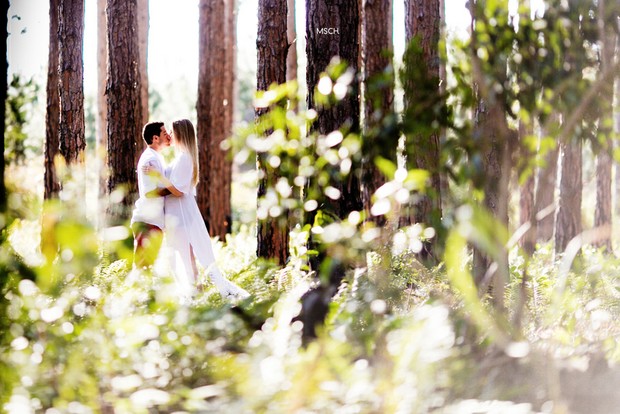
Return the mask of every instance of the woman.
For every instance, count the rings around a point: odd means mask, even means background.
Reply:
[[[198,150],[193,124],[187,119],[173,121],[172,128],[172,143],[175,147],[176,157],[166,171],[167,178],[163,176],[156,171],[149,169],[149,173],[159,177],[162,182],[172,195],[165,196],[165,234],[167,242],[173,253],[172,264],[176,271],[176,278],[183,289],[193,291],[197,288],[201,289],[202,285],[198,280],[198,273],[195,262],[195,258],[207,270],[212,281],[216,286],[223,297],[245,298],[249,296],[248,292],[226,279],[216,266],[210,236],[203,220],[195,199],[195,187],[198,181],[199,173]]]

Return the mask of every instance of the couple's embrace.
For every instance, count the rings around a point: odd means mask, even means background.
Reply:
[[[140,158],[137,166],[139,197],[135,204],[131,221],[131,226],[134,236],[134,266],[139,269],[151,267],[157,258],[165,235],[166,245],[171,252],[170,263],[182,295],[191,295],[202,288],[196,264],[196,260],[204,267],[221,295],[226,298],[245,298],[249,296],[247,292],[224,277],[216,265],[210,237],[196,202],[195,189],[199,175],[198,148],[193,124],[187,118],[172,122],[172,135],[168,133],[163,122],[150,122],[144,126],[142,135],[147,147]],[[175,148],[175,158],[168,167],[160,151],[171,145]]]

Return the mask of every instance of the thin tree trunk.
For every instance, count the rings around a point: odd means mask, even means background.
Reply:
[[[107,146],[109,174],[107,189],[109,194],[121,189],[125,192],[120,202],[112,198],[108,207],[110,224],[117,224],[127,219],[136,196],[136,185],[135,160],[141,144],[142,112],[139,66],[140,59],[138,37],[135,29],[138,25],[137,0],[108,0],[106,9],[108,28],[108,56],[107,99],[108,139]]]
[[[287,55],[288,49],[287,33],[283,28],[287,23],[287,0],[259,0],[258,17],[257,52],[257,90],[262,91],[268,90],[272,84],[281,84],[286,82]],[[280,264],[284,264],[288,256],[288,228],[286,218],[274,217],[268,215],[264,217],[259,216],[257,220],[257,257],[273,258]],[[258,198],[260,204],[260,199],[266,195],[268,189],[273,189],[279,177],[277,170],[271,167],[266,161],[268,154],[258,153],[257,158],[257,167],[259,174]],[[255,110],[257,118],[266,113],[267,109],[263,108]]]
[[[98,207],[97,222],[98,227],[102,227],[104,223],[103,219],[105,211],[107,188],[106,186],[108,173],[106,168],[107,162],[107,102],[106,98],[107,68],[107,58],[108,54],[107,47],[106,0],[97,0],[97,64],[98,84],[97,101],[98,111],[97,118],[96,159],[97,176],[99,177],[99,182],[98,197],[99,203]]]
[[[407,74],[412,75],[417,71],[416,82],[411,78],[405,80],[405,112],[410,121],[415,121],[412,117],[418,118],[420,114],[413,112],[420,104],[427,105],[427,101],[433,103],[437,102],[440,94],[439,78],[440,74],[439,56],[440,14],[440,0],[417,1],[413,0],[405,0],[405,23],[406,39],[408,43],[415,39],[420,50],[417,54],[410,50],[405,57],[405,63],[408,67]],[[426,133],[419,133],[415,127],[409,128],[406,139],[406,149],[408,162],[411,168],[419,168],[429,171],[431,175],[429,186],[427,190],[428,195],[421,195],[420,200],[405,219],[406,223],[424,223],[430,225],[438,224],[441,214],[441,182],[439,172],[439,126]],[[424,259],[432,259],[434,255],[432,243],[426,243],[420,257]],[[434,108],[425,107],[425,113],[430,114],[434,113]],[[427,118],[428,128],[432,124],[432,120]]]
[[[517,138],[508,127],[506,116],[504,108],[500,103],[500,97],[495,94],[482,73],[480,59],[477,53],[479,41],[475,27],[476,17],[481,11],[482,5],[478,1],[471,3],[472,19],[471,56],[477,105],[475,109],[475,127],[474,135],[482,138],[481,152],[483,176],[484,205],[497,221],[507,229],[508,225],[508,213],[509,179],[512,167],[510,161],[511,145]],[[496,266],[491,267],[491,259],[488,252],[483,252],[478,248],[474,249],[473,268],[476,285],[482,289],[488,288],[492,293],[494,305],[499,310],[504,311],[504,292],[509,279],[508,254],[504,242],[494,234],[490,234],[494,244],[493,248],[497,253],[495,259]],[[502,79],[506,76],[506,63],[504,55],[498,55],[496,63],[497,67],[495,75],[498,82],[503,83]]]
[[[529,150],[527,143],[527,137],[533,135],[534,129],[532,121],[528,122],[521,119],[519,121],[518,138],[520,143],[519,147],[521,154],[521,161],[524,167],[528,169],[526,172],[528,176],[525,181],[520,187],[520,213],[519,226],[531,226],[526,232],[520,241],[520,245],[527,254],[531,255],[534,253],[536,245],[536,229],[537,223],[535,217],[535,189],[536,179],[535,170],[528,170],[531,165],[530,161],[535,157],[535,152]],[[519,20],[530,21],[531,5],[529,0],[522,0],[519,9]],[[516,71],[520,83],[522,76],[521,69]],[[521,170],[518,178],[521,183],[521,175],[525,172]]]
[[[539,242],[547,242],[553,238],[554,232],[554,222],[556,213],[555,206],[555,201],[556,185],[558,169],[558,161],[560,149],[559,145],[549,151],[545,156],[544,165],[537,169],[535,204],[534,210],[536,215],[536,240]],[[543,137],[548,131],[542,131]]]
[[[392,66],[392,0],[382,2],[364,1],[361,10],[362,32],[362,66],[364,83],[363,87],[364,95],[364,142],[363,151],[364,155],[361,185],[361,192],[363,204],[367,217],[371,218],[372,196],[377,189],[386,182],[384,177],[375,165],[375,158],[380,155],[396,163],[396,149],[398,136],[387,137],[381,130],[382,122],[393,114],[393,89],[394,85],[392,75],[385,71]],[[377,224],[382,225],[385,221],[382,215],[373,219]],[[389,75],[390,81],[385,81]]]
[[[525,234],[521,240],[520,243],[524,251],[530,256],[534,253],[536,245],[536,220],[532,218],[535,214],[535,181],[536,177],[533,171],[528,173],[528,176],[525,181],[520,187],[520,198],[519,202],[520,210],[520,217],[519,224],[532,226]],[[529,160],[533,155],[526,148],[525,139],[532,134],[532,128],[527,126],[521,120],[519,123],[519,139],[521,143],[520,148],[522,152],[522,160]]]
[[[555,221],[555,251],[559,253],[563,252],[571,240],[582,232],[581,214],[582,198],[582,142],[580,140],[576,142],[561,143],[560,190],[558,208]]]
[[[482,162],[485,179],[484,186],[484,205],[498,222],[508,228],[508,201],[510,169],[510,138],[505,114],[500,105],[493,105],[489,108],[483,100],[479,104],[476,117],[478,121],[477,127],[481,135],[487,138],[482,150]],[[500,241],[496,240],[498,253],[496,270],[492,270],[490,257],[478,249],[474,250],[473,268],[476,284],[481,287],[488,286],[492,292],[494,305],[501,310],[504,306],[504,291],[509,279],[508,262],[508,253]]]
[[[237,61],[236,57],[237,53],[237,24],[235,0],[228,0],[226,15],[226,68],[224,88],[225,89],[224,108],[226,113],[224,127],[224,138],[228,138],[232,135],[235,122],[235,108],[236,69]],[[232,189],[232,162],[229,161],[228,154],[224,153],[224,156],[220,159],[224,176],[224,188]],[[232,205],[227,216],[226,232],[230,233],[232,229]],[[229,189],[229,201],[231,191]]]
[[[597,186],[595,216],[594,223],[595,227],[611,227],[612,223],[612,172],[613,166],[612,162],[613,144],[613,77],[611,77],[611,84],[608,88],[604,88],[601,93],[601,112],[599,122],[599,140],[602,144],[596,158],[596,182]],[[607,13],[612,0],[599,0],[599,35],[602,42],[601,51],[601,68],[603,73],[608,73],[615,63],[614,59],[616,43],[616,36],[612,27],[606,27],[604,23],[607,19]],[[609,235],[598,242],[597,246],[605,248],[608,252],[612,252],[611,236],[612,232],[610,228]]]
[[[50,0],[50,12],[48,69],[46,90],[47,94],[46,128],[45,151],[44,196],[45,200],[57,197],[60,190],[60,183],[57,176],[54,162],[55,158],[59,153],[59,128],[60,112],[59,77],[58,73],[59,69],[59,39],[58,35],[59,25],[59,8],[60,4],[59,0]]]
[[[595,227],[602,227],[611,226],[612,208],[612,172],[611,141],[608,142],[609,147],[600,150],[600,152],[596,157],[596,202],[594,223]],[[609,237],[597,242],[597,246],[605,248],[608,252],[612,252],[611,237],[611,231]]]
[[[227,22],[226,32],[227,46],[225,50],[226,56],[226,68],[224,80],[224,101],[223,101],[225,116],[223,139],[230,137],[233,133],[235,103],[236,65],[236,11],[235,0],[228,0],[227,7],[226,24]],[[220,159],[221,170],[223,174],[223,187],[228,189],[228,210],[225,225],[226,233],[232,233],[232,207],[231,203],[232,181],[232,172],[233,164],[227,152],[222,152],[222,156]]]
[[[60,89],[59,93],[60,99],[59,134],[60,152],[68,164],[83,164],[84,160],[85,136],[84,110],[83,71],[83,54],[84,0],[61,0],[60,4],[58,36],[61,42],[60,48],[59,65]],[[83,188],[78,191],[86,190]]]
[[[226,139],[231,127],[227,123],[226,113],[228,103],[226,98],[227,90],[223,76],[226,69],[227,41],[222,41],[222,34],[226,33],[228,1],[213,2],[206,0],[201,0],[199,4],[199,79],[197,109],[197,136],[200,155],[201,175],[197,190],[197,202],[211,236],[224,240],[231,227],[231,168],[230,161],[226,159],[227,154],[220,147],[221,142]]]
[[[441,22],[440,29],[440,39],[446,39],[447,32],[446,15],[445,17],[446,11],[445,0],[440,0],[440,18]],[[446,62],[442,59],[440,59],[440,94],[444,95],[446,94],[447,74]],[[440,171],[441,194],[449,194],[450,189],[449,186],[449,178],[444,169]],[[440,42],[440,56],[447,56],[446,43],[448,42]],[[440,143],[446,140],[446,128],[442,128],[440,132]],[[449,208],[446,204],[449,200],[446,196],[442,200],[442,209]]]

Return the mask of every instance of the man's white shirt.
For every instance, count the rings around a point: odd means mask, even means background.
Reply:
[[[158,197],[146,198],[147,193],[158,188],[157,179],[148,175],[143,172],[143,167],[149,165],[156,169],[163,175],[164,173],[164,159],[158,152],[148,146],[140,157],[137,166],[139,197],[134,208],[131,223],[140,222],[151,224],[163,229],[164,227],[164,197]]]

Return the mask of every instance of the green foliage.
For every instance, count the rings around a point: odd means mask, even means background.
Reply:
[[[510,16],[507,12],[507,1],[501,1],[472,3],[475,20],[473,36],[465,41],[457,40],[452,50],[454,61],[448,68],[456,83],[448,92],[454,112],[454,123],[442,148],[449,174],[459,183],[471,183],[478,188],[484,180],[480,152],[483,147],[483,137],[476,134],[472,123],[475,118],[467,114],[476,112],[477,97],[483,99],[489,107],[499,105],[512,120],[513,124],[518,120],[531,130],[538,124],[546,135],[541,142],[538,157],[524,157],[518,160],[520,171],[532,171],[532,167],[541,163],[547,151],[563,141],[575,139],[599,140],[597,119],[601,116],[600,107],[606,98],[602,91],[614,89],[611,72],[617,73],[617,66],[610,68],[606,74],[601,69],[600,47],[604,33],[597,28],[600,12],[597,1],[568,2],[547,1],[544,12],[530,18],[530,11],[522,3],[519,16]],[[608,21],[620,13],[616,2],[607,2],[608,7],[602,19]],[[531,141],[523,140],[518,144],[526,147],[536,147]],[[610,24],[608,29],[618,33],[618,25]],[[560,117],[564,121],[559,128]]]
[[[45,293],[42,279],[28,280],[13,275],[4,289],[6,329],[0,345],[3,387],[13,385],[7,410],[81,409],[94,411],[156,412],[288,412],[301,410],[331,412],[357,407],[359,412],[427,412],[460,404],[459,398],[533,399],[534,388],[548,400],[553,391],[531,374],[538,370],[537,362],[548,347],[578,358],[588,357],[586,349],[598,349],[612,360],[618,360],[620,331],[615,321],[620,314],[616,298],[620,283],[617,260],[608,260],[592,249],[585,252],[580,272],[572,275],[565,291],[557,292],[557,267],[543,251],[529,264],[526,341],[510,339],[497,317],[477,296],[468,272],[464,238],[456,230],[447,240],[446,267],[428,271],[410,256],[394,256],[386,285],[376,278],[382,274],[378,255],[369,267],[349,273],[331,305],[327,320],[316,341],[302,347],[300,322],[295,322],[300,298],[311,282],[298,255],[282,270],[255,262],[250,233],[229,237],[227,246],[217,245],[218,261],[226,274],[252,292],[253,300],[232,307],[211,290],[189,306],[180,304],[172,289],[174,281],[163,275],[131,274],[124,260],[101,265],[73,278],[64,278],[59,289]],[[535,382],[520,390],[503,379],[483,390],[480,381],[486,367],[479,362],[480,352],[504,366],[520,360],[519,376]],[[505,358],[493,357],[492,349],[501,344]],[[521,287],[516,279],[508,295]],[[71,235],[71,225],[57,230]],[[57,271],[67,264],[56,261]],[[32,234],[14,234],[18,239]],[[473,326],[479,334],[471,336]]]
[[[34,78],[27,80],[23,80],[19,75],[14,74],[9,84],[5,106],[5,155],[5,162],[9,164],[23,164],[29,150],[39,154],[42,149],[27,145],[28,137],[24,129],[29,120],[29,114],[35,101],[36,103],[39,85],[35,83]]]

